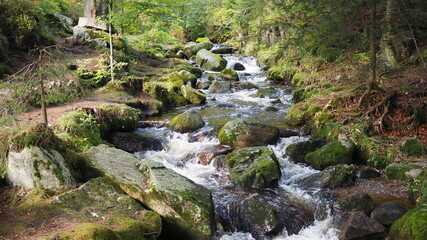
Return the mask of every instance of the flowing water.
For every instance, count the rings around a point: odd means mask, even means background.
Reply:
[[[137,131],[151,134],[161,139],[163,143],[163,151],[149,151],[136,153],[139,157],[153,159],[161,162],[167,167],[172,169],[195,182],[204,186],[213,192],[213,198],[217,220],[222,224],[214,239],[229,240],[244,240],[254,239],[249,232],[239,232],[237,220],[233,213],[232,206],[238,204],[241,199],[259,193],[278,213],[280,217],[285,223],[284,231],[271,238],[276,240],[313,239],[323,240],[338,239],[338,230],[334,227],[327,200],[323,199],[321,194],[317,194],[321,189],[304,190],[298,184],[298,180],[318,172],[308,167],[292,163],[285,155],[286,148],[291,144],[309,139],[306,137],[299,137],[281,138],[277,144],[270,146],[274,151],[280,162],[282,174],[278,187],[261,190],[248,190],[237,188],[230,182],[228,171],[213,161],[208,165],[199,164],[199,157],[205,153],[212,153],[221,148],[218,140],[213,133],[197,140],[189,134],[180,134],[163,127],[139,128]],[[196,110],[208,124],[199,132],[207,133],[232,119],[242,119],[261,122],[283,128],[287,127],[283,121],[291,105],[291,97],[289,87],[280,87],[274,86],[275,92],[269,97],[262,98],[253,96],[258,90],[238,90],[237,83],[246,81],[254,84],[259,88],[269,88],[273,87],[266,79],[265,72],[258,67],[255,58],[232,55],[225,57],[230,68],[238,61],[245,66],[246,70],[239,71],[240,81],[233,84],[232,92],[212,94],[204,90],[207,95],[207,103],[202,106],[188,106],[175,109],[171,112],[153,121],[168,121],[177,114],[190,108]],[[200,81],[208,81],[208,76],[215,72],[205,72]]]

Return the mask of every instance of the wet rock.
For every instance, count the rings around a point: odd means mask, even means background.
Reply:
[[[227,61],[219,55],[210,52],[204,49],[202,49],[197,53],[196,58],[196,63],[200,65],[203,68],[208,71],[221,71],[225,69],[227,65]]]
[[[239,81],[239,77],[238,73],[234,70],[229,68],[227,68],[223,70],[218,75],[218,77],[223,79],[224,80]]]
[[[382,175],[379,172],[369,167],[365,167],[361,169],[360,169],[357,174],[357,177],[363,179],[368,179],[380,177]]]
[[[357,193],[343,199],[337,202],[340,209],[348,212],[353,211],[361,211],[365,213],[366,215],[370,215],[371,211],[373,210],[375,205],[373,200],[371,196],[365,193]]]
[[[276,89],[274,88],[260,88],[262,89],[258,89],[257,93],[256,93],[251,97],[268,98],[276,98],[278,97],[278,93]]]
[[[414,155],[419,156],[427,154],[426,148],[423,143],[414,138],[407,138],[402,144],[402,151],[407,154],[410,155]]]
[[[200,105],[205,103],[206,101],[206,95],[198,91],[190,86],[184,85],[186,86],[181,86],[181,91],[183,95],[183,97],[189,101],[190,103]]]
[[[143,107],[142,108],[143,112],[149,116],[147,117],[152,117],[161,115],[163,112],[163,103],[160,101],[153,98],[148,98],[150,99],[138,97],[139,100]]]
[[[185,112],[181,114],[180,114],[172,119],[169,125],[170,128],[174,131],[182,133],[192,132],[204,126],[206,124],[205,123],[198,113],[193,110],[189,110]]]
[[[187,58],[190,58],[195,55],[201,50],[203,49],[208,50],[212,49],[213,45],[212,42],[208,41],[203,42],[194,44],[189,44],[185,46],[184,45],[183,51]]]
[[[385,172],[386,176],[391,179],[402,180],[406,180],[407,178],[407,173],[408,173],[413,170],[417,170],[417,169],[421,170],[421,166],[412,164],[400,163],[393,163],[389,165],[388,165]]]
[[[212,93],[226,93],[231,91],[231,84],[230,82],[220,81],[213,81],[209,89],[209,92]]]
[[[299,136],[301,135],[299,131],[298,130],[288,129],[280,129],[280,137],[287,138],[294,136]]]
[[[354,212],[344,224],[341,229],[340,239],[347,240],[355,239],[359,239],[363,237],[366,237],[370,235],[384,232],[386,230],[384,226],[378,222],[373,219],[368,217],[362,212]]]
[[[110,225],[114,225],[114,231],[123,236],[134,239],[147,235],[149,239],[156,239],[160,234],[162,227],[160,215],[152,211],[145,210],[136,200],[125,194],[114,182],[104,177],[90,180],[78,188],[62,194],[55,197],[50,203],[54,206],[59,206],[71,210],[72,214],[80,217],[79,222],[89,222]],[[91,239],[89,238],[78,238],[81,239]]]
[[[399,219],[395,221],[392,225],[390,229],[389,238],[391,240],[413,239],[422,240],[426,239],[427,235],[427,208],[426,204],[419,204],[417,207],[409,211]]]
[[[392,202],[388,202],[380,205],[373,210],[371,214],[371,217],[382,224],[389,226],[394,222],[403,216],[407,211],[406,209],[398,204]]]
[[[233,69],[237,71],[242,71],[246,70],[246,69],[243,64],[242,64],[238,62],[233,65]]]
[[[169,82],[174,83],[179,86],[185,85],[189,84],[190,86],[195,87],[198,77],[190,72],[186,70],[182,70],[180,71],[174,72],[160,78],[159,81],[162,82]]]
[[[226,155],[218,155],[213,158],[211,162],[213,162],[213,166],[217,169],[225,169],[226,167]]]
[[[246,90],[255,89],[259,88],[254,84],[249,82],[240,82],[238,88],[242,90]]]
[[[278,108],[271,106],[269,106],[265,108],[264,111],[269,112],[277,112],[280,110]]]
[[[262,188],[276,186],[281,175],[280,167],[277,159],[272,149],[268,147],[251,147],[247,148],[242,148],[234,151],[226,156],[227,167],[229,168],[232,182],[239,186],[257,188]]]
[[[337,140],[327,144],[319,149],[311,153],[308,153],[305,157],[305,162],[314,168],[321,170],[333,165],[342,164],[348,164],[352,163],[353,159],[353,155],[356,149],[354,142],[350,140]]]
[[[202,89],[205,90],[209,89],[210,85],[211,85],[210,82],[206,81],[207,82],[199,82],[196,84],[196,88],[198,89]]]
[[[327,168],[321,172],[312,175],[300,181],[300,185],[306,188],[332,188],[332,189],[340,187],[349,186],[353,186],[356,172],[354,167],[350,165],[336,165]]]
[[[289,145],[286,150],[286,154],[296,163],[305,163],[304,159],[307,154],[311,152],[313,152],[324,145],[325,143],[323,140],[319,139],[310,139],[310,140],[293,144]]]
[[[152,150],[158,151],[162,150],[162,145],[161,141],[153,136],[146,134],[139,133],[123,132],[114,132],[109,138],[109,140],[115,147],[131,153],[143,151]]]
[[[198,163],[204,165],[208,165],[212,162],[215,157],[222,155],[224,156],[233,151],[232,150],[232,149],[226,146],[222,145],[221,145],[214,149],[213,149],[209,152],[204,152],[197,155],[199,156],[197,156],[199,160]]]
[[[211,50],[212,53],[219,54],[232,54],[233,52],[233,48],[228,46],[220,46],[220,47],[212,49]]]
[[[233,120],[226,123],[220,130],[218,136],[219,141],[223,144],[229,145],[233,147],[242,147],[261,146],[276,143],[280,136],[280,132],[278,128],[260,123],[250,122],[242,120]]]
[[[146,206],[162,216],[168,230],[165,234],[169,234],[172,236],[164,236],[169,239],[178,237],[184,239],[194,239],[199,240],[210,239],[213,234],[214,221],[212,200],[210,191],[199,185],[156,162],[146,159],[140,159],[132,154],[104,145],[99,145],[91,148],[87,153],[87,157],[91,160],[94,168],[98,169],[106,176],[110,178],[116,183],[130,196],[140,201]]]
[[[48,150],[34,146],[32,147],[28,147],[19,152],[10,152],[7,163],[7,169],[6,180],[9,185],[16,186],[20,186],[27,189],[33,189],[37,188],[44,189],[55,192],[61,192],[75,187],[76,183],[69,170],[65,158],[57,151],[52,149]]]

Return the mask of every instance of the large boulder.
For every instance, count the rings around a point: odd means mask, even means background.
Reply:
[[[370,214],[373,209],[375,205],[374,201],[371,196],[365,193],[356,193],[338,201],[339,208],[342,210],[350,212],[351,211],[361,211],[365,213],[366,215],[370,215]]]
[[[409,211],[399,219],[393,223],[390,229],[389,240],[401,240],[405,239],[418,240],[423,240],[427,239],[427,206],[425,205],[419,204],[419,206]]]
[[[200,105],[205,103],[206,101],[206,95],[198,91],[190,86],[186,85],[185,85],[181,87],[181,91],[184,98],[190,102],[191,104],[195,104]]]
[[[169,107],[182,106],[189,102],[182,96],[181,87],[184,85],[183,82],[166,82],[148,81],[150,82],[145,82],[143,87],[143,91],[152,97],[160,101],[165,107]]]
[[[197,53],[196,58],[196,63],[200,65],[203,68],[208,71],[221,71],[225,69],[227,65],[227,61],[219,55],[210,52],[204,49],[202,49]]]
[[[239,76],[237,72],[234,70],[229,68],[225,68],[227,69],[222,70],[218,76],[219,77],[225,80],[239,81]]]
[[[244,82],[240,82],[238,88],[242,90],[244,90],[257,89],[258,87],[254,84],[250,82],[246,82],[248,81]]]
[[[116,239],[138,239],[142,236],[146,239],[156,240],[159,237],[162,227],[160,215],[152,211],[146,210],[134,199],[127,195],[115,184],[110,180],[104,177],[92,179],[78,188],[57,196],[51,201],[51,205],[67,209],[69,214],[75,217],[79,217],[79,223],[87,222],[94,224],[101,224],[106,226],[112,236],[120,236]],[[92,239],[89,235],[96,235],[94,231],[75,231],[58,234],[55,239],[68,239],[67,236],[72,235],[74,239]]]
[[[203,187],[167,168],[162,164],[146,159],[140,159],[129,153],[104,145],[99,145],[90,149],[87,153],[87,157],[91,160],[94,168],[98,169],[106,176],[110,178],[115,182],[128,194],[141,202],[150,209],[161,215],[165,224],[164,228],[169,230],[164,233],[172,235],[164,238],[197,239],[195,240],[210,239],[214,230],[214,216],[211,192]]]
[[[40,188],[55,192],[61,192],[76,187],[76,182],[73,178],[67,166],[67,164],[63,156],[58,151],[51,149],[49,150],[34,146],[23,149],[21,152],[10,152],[7,164],[7,171],[6,180],[10,185],[19,186],[29,189]]]
[[[401,163],[393,163],[389,165],[388,165],[385,172],[386,176],[391,179],[400,180],[405,180],[411,177],[411,174],[408,174],[412,171],[417,171],[421,174],[422,170],[421,166],[413,164]]]
[[[233,65],[233,69],[237,71],[242,71],[246,70],[245,66],[242,64],[238,62],[237,62]]]
[[[286,150],[286,154],[296,163],[304,163],[304,159],[307,154],[311,152],[313,152],[319,148],[324,145],[324,141],[320,139],[310,139],[310,140],[292,144],[287,147]]]
[[[253,122],[249,122],[242,120],[233,120],[226,123],[219,131],[218,138],[222,144],[229,145],[233,147],[242,147],[261,146],[275,143],[279,139],[280,135],[280,130],[275,127],[259,123]]]
[[[184,47],[183,51],[187,58],[190,58],[195,55],[201,50],[203,49],[208,51],[209,50],[213,48],[213,43],[209,41],[205,41],[203,42],[202,42],[194,44],[189,44],[185,46]]]
[[[192,132],[204,126],[206,124],[205,123],[198,113],[193,110],[189,110],[185,112],[181,114],[180,114],[172,119],[169,125],[170,128],[174,131],[182,133]]]
[[[388,202],[380,205],[373,210],[371,214],[371,217],[377,221],[385,225],[389,226],[394,222],[399,219],[404,215],[405,215],[407,211],[408,210],[398,204],[392,202]]]
[[[281,175],[280,167],[277,159],[272,149],[268,147],[250,147],[246,148],[242,148],[234,151],[226,156],[226,164],[230,171],[231,181],[237,185],[245,187],[262,188],[276,186]]]
[[[180,71],[174,72],[160,78],[159,81],[164,82],[169,82],[176,83],[176,85],[190,85],[193,87],[195,87],[197,82],[198,77],[190,72],[186,70],[182,70]]]
[[[310,153],[305,156],[305,162],[314,168],[321,170],[333,165],[342,164],[351,164],[353,160],[353,156],[356,149],[354,142],[350,140],[337,140],[327,144],[314,152]]]
[[[233,52],[233,48],[228,46],[221,46],[211,49],[211,52],[217,54],[232,54]]]
[[[262,89],[258,89],[256,93],[252,95],[252,97],[267,98],[275,98],[279,97],[279,92],[274,88],[260,88]]]
[[[54,13],[52,14],[48,14],[48,17],[50,17],[54,19],[57,23],[56,25],[60,26],[62,29],[63,30],[68,33],[73,33],[74,20],[66,16],[62,15],[58,13]]]
[[[424,154],[425,156],[427,153],[426,148],[423,143],[414,138],[407,138],[402,144],[402,151],[407,154],[410,155],[415,155],[420,156]]]
[[[231,91],[231,84],[230,82],[220,81],[213,81],[209,88],[209,92],[212,93],[227,93]]]
[[[157,138],[148,134],[139,133],[121,132],[114,132],[109,138],[109,142],[111,142],[115,147],[131,153],[149,150],[155,150],[157,151],[162,150],[162,145],[161,141]]]
[[[302,179],[299,183],[302,187],[307,188],[336,188],[344,186],[350,186],[354,184],[355,174],[356,176],[356,171],[354,167],[350,165],[336,165],[327,168],[319,173],[316,173],[307,177],[307,178]]]
[[[356,239],[366,239],[370,235],[384,232],[386,229],[384,226],[373,219],[368,217],[362,212],[353,212],[350,216],[346,222],[345,222],[341,228],[341,231],[339,239],[347,240]]]

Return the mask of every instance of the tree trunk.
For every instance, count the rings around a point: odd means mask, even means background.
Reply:
[[[377,39],[376,34],[376,3],[371,3],[370,6],[369,13],[370,17],[369,28],[369,42],[370,56],[370,60],[371,76],[370,89],[374,89],[378,87],[377,84],[377,66],[376,47],[376,43]]]
[[[112,28],[112,24],[111,20],[112,20],[111,16],[112,10],[112,2],[110,2],[109,5],[109,14],[110,12],[109,19],[109,26],[108,28],[109,32],[109,36],[110,54],[110,67],[111,81],[114,81],[114,68],[113,63],[114,65],[113,45]]]

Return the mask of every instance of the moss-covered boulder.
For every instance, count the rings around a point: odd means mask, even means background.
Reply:
[[[378,206],[372,211],[371,216],[372,218],[381,223],[384,225],[389,226],[394,222],[403,216],[407,211],[405,208],[393,202],[388,202],[382,204]]]
[[[161,82],[152,81],[148,82],[145,82],[142,90],[152,97],[160,101],[165,107],[169,107],[182,106],[189,102],[182,96],[181,87],[185,84],[182,82]]]
[[[369,216],[372,210],[374,209],[375,205],[374,201],[371,196],[365,193],[356,193],[338,201],[338,205],[341,210],[348,211],[361,211],[365,213],[365,214]]]
[[[193,44],[189,44],[185,46],[184,47],[183,51],[187,58],[190,58],[195,55],[201,50],[203,49],[207,50],[211,50],[213,47],[213,43],[209,41],[204,41],[199,43]]]
[[[260,88],[262,89],[258,89],[257,92],[251,97],[268,98],[277,98],[279,95],[278,91],[274,88]]]
[[[316,169],[322,170],[330,166],[341,164],[351,164],[353,161],[353,157],[356,147],[353,141],[349,140],[337,140],[327,144],[314,152],[310,153],[305,156],[305,162],[311,166]]]
[[[310,140],[292,144],[287,147],[286,150],[286,154],[296,163],[305,163],[304,159],[307,154],[311,152],[313,152],[319,148],[324,145],[324,141],[319,139],[310,139]]]
[[[426,148],[423,143],[414,138],[407,138],[402,144],[402,151],[407,154],[410,155],[414,155],[418,156],[425,155],[426,153]]]
[[[200,43],[210,41],[209,38],[205,37],[204,38],[200,38],[196,39],[196,43]]]
[[[388,165],[385,172],[387,177],[391,179],[401,180],[405,180],[409,178],[412,176],[408,173],[411,171],[419,171],[420,174],[422,171],[421,166],[413,164],[399,163],[393,163],[389,165]]]
[[[301,102],[296,104],[290,109],[285,119],[286,122],[291,125],[302,125],[311,121],[316,113],[320,111],[321,111],[321,107],[315,104],[310,104],[305,102]]]
[[[206,101],[206,95],[198,91],[190,86],[186,85],[185,85],[181,87],[181,91],[184,98],[190,102],[192,104],[200,105],[205,103]]]
[[[255,122],[250,122],[242,120],[233,120],[226,123],[220,130],[218,136],[219,141],[223,144],[228,145],[234,147],[242,147],[261,146],[276,143],[280,136],[280,131],[278,128],[264,124]]]
[[[248,148],[242,148],[234,151],[226,156],[226,162],[228,169],[229,167],[232,182],[239,186],[257,188],[262,188],[276,186],[281,175],[280,167],[277,159],[272,149],[268,147],[250,147]]]
[[[227,69],[222,70],[218,76],[219,77],[225,80],[239,81],[239,76],[237,72],[234,70],[229,68],[225,68]]]
[[[174,131],[182,133],[192,132],[204,126],[206,124],[205,123],[198,113],[193,110],[189,110],[185,112],[181,114],[180,114],[172,119],[169,125],[170,128]]]
[[[164,227],[169,230],[164,233],[172,236],[164,236],[172,238],[178,236],[183,239],[210,239],[213,233],[214,225],[214,218],[212,198],[210,191],[199,185],[156,162],[146,159],[140,159],[132,154],[104,145],[99,145],[90,149],[87,153],[88,158],[92,161],[93,167],[100,170],[102,174],[110,178],[119,185],[121,189],[131,196],[142,202],[146,206],[162,216],[165,223]]]
[[[209,88],[209,92],[212,93],[227,93],[231,91],[231,84],[230,82],[222,81],[213,81]]]
[[[171,82],[178,86],[182,85],[186,85],[191,84],[192,87],[195,87],[197,80],[198,77],[190,72],[186,70],[182,70],[180,71],[174,72],[160,78],[159,81],[162,82]]]
[[[401,240],[405,239],[418,240],[425,240],[427,237],[427,206],[420,204],[419,206],[411,210],[404,215],[399,219],[392,224],[389,235],[389,240]]]
[[[302,187],[307,189],[310,188],[335,188],[349,186],[353,185],[356,173],[356,171],[354,167],[350,165],[336,165],[327,168],[319,173],[314,174],[300,181],[299,183]]]
[[[140,118],[141,111],[137,109],[124,105],[101,105],[96,108],[101,110],[105,118],[97,120],[103,126],[100,126],[105,128],[100,131],[106,131],[110,133],[119,131],[124,132],[129,132],[134,131]],[[96,109],[93,110],[96,111]]]
[[[275,82],[281,83],[283,82],[287,83],[291,83],[292,80],[296,72],[296,68],[294,68],[287,66],[277,66],[269,69],[267,73],[267,79],[271,80]]]
[[[204,49],[202,49],[197,53],[196,58],[196,63],[200,65],[203,68],[208,71],[215,71],[219,72],[225,69],[227,65],[227,61],[219,55],[210,52]]]
[[[242,90],[244,90],[257,89],[258,87],[254,84],[250,82],[246,82],[248,81],[244,82],[240,82],[238,88]]]
[[[71,210],[69,214],[79,217],[81,222],[88,222],[106,225],[104,231],[110,235],[119,237],[113,239],[141,239],[141,235],[146,239],[157,239],[160,234],[162,227],[160,215],[152,211],[146,210],[135,200],[126,194],[113,182],[105,177],[92,179],[78,188],[57,196],[51,202],[52,205]],[[85,236],[89,239],[99,239],[89,235],[96,236],[96,229],[101,230],[100,226],[93,229],[77,233],[71,239],[78,239],[77,236]],[[64,238],[70,233],[65,233],[58,236],[60,240]]]
[[[20,186],[27,189],[37,189],[35,188],[45,189],[54,192],[61,192],[75,187],[76,183],[69,170],[65,159],[58,151],[51,149],[49,150],[34,146],[25,148],[20,152],[10,152],[7,163],[7,168],[6,181],[11,185],[16,186]]]

